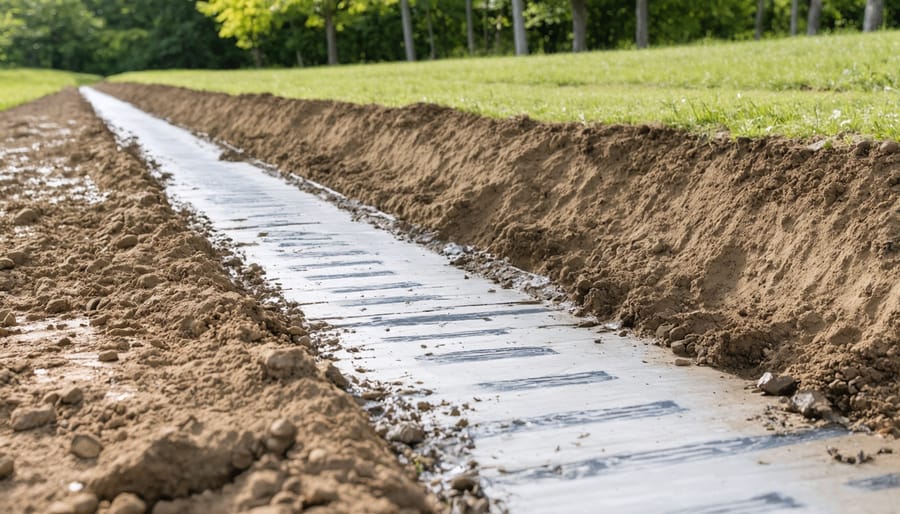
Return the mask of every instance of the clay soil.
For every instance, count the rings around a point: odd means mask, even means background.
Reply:
[[[838,411],[877,430],[900,436],[900,153],[895,142],[808,141],[706,137],[660,127],[536,123],[526,118],[491,120],[427,104],[398,109],[321,101],[299,101],[264,95],[230,96],[162,86],[105,84],[100,88],[159,116],[239,148],[250,156],[310,179],[438,233],[442,238],[488,250],[527,270],[547,275],[565,287],[583,312],[620,321],[694,361],[754,378],[766,370],[791,373],[802,387],[824,391]]]
[[[262,301],[261,277],[210,244],[192,225],[191,217],[169,205],[157,180],[131,147],[119,144],[76,91],[69,90],[0,114],[0,512],[82,513],[291,512],[431,512],[434,502],[378,435],[354,399],[336,386],[343,379],[315,356],[317,332],[298,311]]]

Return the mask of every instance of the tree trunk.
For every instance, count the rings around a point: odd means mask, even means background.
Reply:
[[[877,30],[881,27],[884,8],[884,4],[883,0],[867,0],[865,11],[863,29],[865,32],[869,32]]]
[[[586,33],[587,13],[585,0],[571,0],[571,4],[573,23],[573,52],[581,52],[587,50],[586,39]]]
[[[262,63],[261,52],[259,48],[258,47],[254,47],[251,51],[253,56],[254,62],[256,68],[261,68]]]
[[[304,62],[300,50],[298,49],[299,50],[295,50],[296,63],[299,68],[303,68],[304,66]]]
[[[336,39],[336,28],[334,22],[334,14],[331,8],[327,8],[324,13],[326,33],[327,55],[327,61],[328,65],[334,65],[338,64],[338,59]]]
[[[763,27],[765,6],[765,0],[757,0],[757,7],[755,19],[755,33],[754,37],[756,40],[760,40],[762,36],[763,31]]]
[[[401,0],[400,4],[401,8],[401,12],[402,26],[406,59],[411,62],[416,60],[415,50],[413,40],[413,34],[411,20],[411,16],[409,4],[409,0]]]
[[[647,48],[649,45],[649,33],[648,29],[649,23],[648,0],[636,0],[636,43],[638,48]]]
[[[470,55],[474,55],[475,51],[474,26],[473,25],[473,11],[472,0],[466,0],[465,9],[466,7],[466,18],[467,38],[468,50]]]
[[[515,50],[516,55],[527,55],[528,53],[527,43],[523,12],[523,0],[512,0],[512,8]]]
[[[816,35],[818,31],[820,21],[822,6],[822,0],[811,0],[808,17],[807,35]]]
[[[790,36],[797,36],[798,22],[799,0],[792,0],[791,8],[790,29]]]
[[[429,48],[430,52],[429,56],[431,60],[436,60],[436,55],[435,41],[432,20],[432,10],[430,5],[426,4],[426,21],[428,36]]]

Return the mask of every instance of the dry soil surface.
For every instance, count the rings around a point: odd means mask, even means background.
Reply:
[[[191,226],[190,216],[169,205],[158,182],[131,147],[119,144],[76,91],[69,90],[0,114],[0,512],[82,513],[289,512],[429,512],[435,504],[377,434],[353,398],[333,384],[343,381],[314,356],[316,334],[300,314],[261,301],[260,279],[233,259],[228,260]]]
[[[486,249],[526,269],[552,277],[567,288],[581,310],[634,327],[696,362],[734,371],[751,378],[767,371],[791,372],[803,388],[823,390],[840,412],[882,431],[900,435],[900,155],[895,141],[827,144],[774,138],[760,139],[697,136],[661,127],[537,123],[526,118],[492,120],[427,104],[398,109],[331,102],[290,100],[266,95],[230,96],[162,86],[105,83],[101,89],[180,125],[243,149],[246,154],[320,183],[414,223],[436,230],[442,238]]]

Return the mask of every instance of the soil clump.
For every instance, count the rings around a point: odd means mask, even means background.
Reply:
[[[242,156],[261,160],[437,232],[444,239],[488,250],[527,270],[549,276],[565,287],[582,312],[620,321],[672,348],[677,355],[756,379],[765,371],[790,374],[804,390],[822,391],[837,411],[881,431],[900,435],[900,213],[900,155],[895,144],[812,142],[775,138],[756,139],[701,136],[661,127],[537,123],[525,117],[497,121],[424,103],[403,108],[286,99],[263,94],[232,96],[157,85],[102,84],[99,88],[156,115],[241,149]]]
[[[0,113],[0,258],[5,259],[0,274],[0,512],[156,513],[221,512],[431,512],[437,507],[411,470],[403,467],[353,398],[331,382],[316,354],[316,332],[299,311],[270,303],[248,284],[254,280],[248,269],[213,246],[195,226],[190,215],[174,208],[134,147],[119,143],[75,90],[68,90]]]

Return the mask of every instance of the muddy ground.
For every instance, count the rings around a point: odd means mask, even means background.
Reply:
[[[121,147],[76,91],[70,90],[0,113],[0,512],[82,513],[291,512],[426,512],[438,507],[409,469],[404,469],[353,398],[334,384],[346,385],[337,372],[315,356],[317,334],[298,311],[262,300],[266,291],[258,274],[213,246],[192,224],[191,215],[173,208],[135,148]]]
[[[265,95],[230,96],[162,86],[103,84],[101,89],[178,124],[245,150],[246,154],[321,183],[414,223],[437,231],[442,238],[486,249],[525,269],[550,276],[563,285],[584,312],[621,321],[693,360],[755,378],[765,371],[785,371],[799,380],[802,388],[823,390],[840,412],[883,432],[900,435],[900,153],[895,142],[807,141],[696,136],[661,127],[537,123],[526,118],[491,120],[428,104],[396,109],[321,101],[297,101]]]

